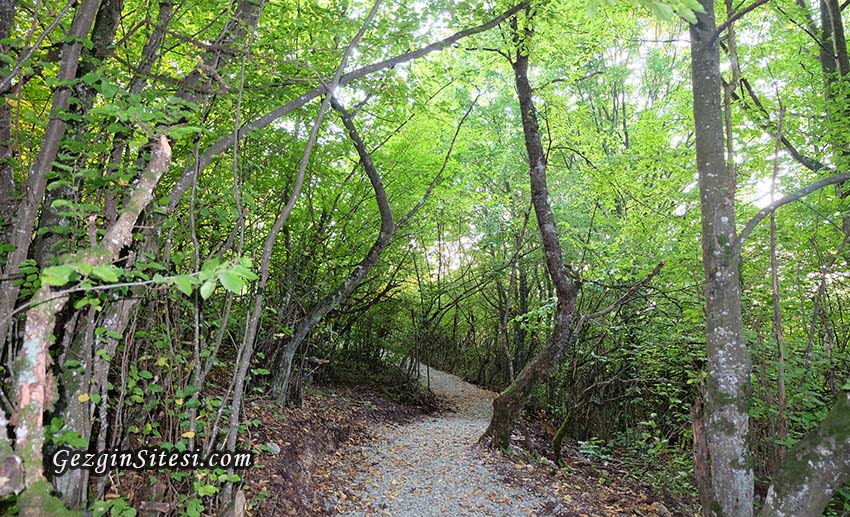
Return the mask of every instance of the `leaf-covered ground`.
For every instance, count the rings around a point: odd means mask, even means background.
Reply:
[[[533,447],[532,432],[526,431],[511,456],[490,452],[475,444],[488,423],[494,393],[477,388],[452,375],[432,369],[422,373],[444,410],[428,414],[421,408],[410,408],[390,401],[374,393],[355,390],[314,392],[307,396],[303,408],[274,413],[271,406],[257,405],[252,410],[264,422],[254,440],[255,445],[271,442],[281,447],[280,453],[263,455],[260,465],[245,475],[247,491],[254,515],[398,515],[402,516],[495,515],[668,515],[682,512],[666,500],[666,505],[643,488],[611,467],[595,465],[573,450],[565,451],[569,469],[557,469],[551,462],[522,447]]]

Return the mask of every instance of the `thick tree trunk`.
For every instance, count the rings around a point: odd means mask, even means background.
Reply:
[[[767,517],[819,516],[827,506],[835,490],[850,479],[850,392],[843,391],[832,409],[820,426],[801,440],[789,451],[781,468],[775,475],[760,515]]]
[[[527,46],[530,42],[531,30],[526,30],[515,60],[512,64],[514,73],[526,148],[528,154],[532,201],[541,235],[548,270],[554,284],[557,298],[552,336],[548,344],[518,373],[516,378],[493,402],[493,416],[487,429],[479,441],[493,448],[508,448],[513,428],[528,394],[540,379],[550,376],[558,368],[564,352],[570,343],[578,290],[577,286],[567,275],[555,222],[549,199],[546,174],[546,155],[541,142],[532,96],[533,92],[528,79],[528,61]]]
[[[747,447],[748,417],[751,366],[743,331],[740,300],[740,257],[737,247],[734,200],[736,179],[726,165],[724,155],[722,111],[720,95],[722,87],[713,0],[700,0],[706,14],[697,14],[698,23],[690,27],[695,140],[702,220],[702,245],[705,280],[708,375],[705,412],[706,438],[710,457],[712,494],[702,496],[712,501],[710,507],[702,510],[707,514],[734,516],[753,515],[753,475]]]

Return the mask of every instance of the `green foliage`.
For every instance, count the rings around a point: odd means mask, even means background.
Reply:
[[[55,416],[45,428],[45,432],[46,444],[57,447],[68,446],[75,449],[84,450],[88,449],[89,441],[81,437],[79,433],[71,429],[65,428],[65,422],[60,418]]]
[[[97,516],[104,516],[108,515],[112,517],[135,517],[137,514],[137,510],[130,506],[124,496],[103,501],[96,502],[93,507],[93,514]]]
[[[397,221],[418,203],[441,169],[429,201],[399,231],[364,284],[317,327],[294,361],[317,379],[347,383],[369,380],[399,399],[421,401],[408,359],[415,358],[497,390],[508,385],[510,365],[519,372],[550,338],[555,301],[530,204],[528,166],[510,66],[505,58],[528,53],[538,119],[548,158],[547,178],[565,259],[582,280],[578,312],[588,315],[613,303],[662,259],[667,266],[633,301],[580,329],[552,382],[538,388],[528,405],[556,423],[571,414],[569,434],[594,459],[622,458],[648,481],[683,494],[690,491],[690,408],[706,381],[698,190],[696,186],[686,32],[703,9],[698,0],[548,0],[520,13],[517,28],[534,28],[532,41],[513,38],[510,22],[418,60],[374,73],[339,89],[337,95],[350,109],[383,179]],[[56,114],[67,126],[47,182],[35,244],[49,243],[42,258],[24,260],[4,283],[19,288],[18,307],[43,285],[73,294],[57,325],[57,344],[52,348],[62,395],[67,376],[91,375],[93,364],[107,369],[106,389],[89,391],[86,403],[103,407],[121,443],[184,449],[205,442],[215,425],[225,430],[233,417],[225,391],[234,374],[266,239],[282,206],[288,202],[319,103],[314,101],[250,133],[253,123],[331,77],[369,2],[265,2],[257,31],[235,42],[221,36],[240,2],[145,3],[127,0],[114,46],[101,49],[87,40],[77,79],[56,80],[72,10],[26,61],[21,58],[34,42],[29,27],[46,27],[57,14],[51,1],[20,9],[0,58],[0,76],[22,59],[20,79],[3,100],[11,115],[10,167],[14,203],[25,198],[32,168],[40,153],[54,91],[70,91],[69,108]],[[768,478],[778,445],[790,446],[818,425],[850,377],[845,234],[846,199],[824,190],[777,213],[779,278],[785,338],[788,438],[778,444],[777,345],[772,335],[767,229],[760,226],[744,248],[742,295],[753,363],[752,436],[756,473]],[[738,180],[739,225],[760,208],[773,167],[774,136],[780,104],[787,109],[782,131],[800,153],[841,170],[846,170],[850,81],[820,68],[818,45],[805,28],[808,12],[792,0],[778,0],[737,20],[737,60],[759,103],[742,86],[733,90],[731,123]],[[320,128],[301,194],[272,249],[248,389],[262,396],[279,372],[272,361],[316,305],[334,293],[373,245],[379,220],[372,190],[337,116],[331,111]],[[381,9],[345,72],[409,51],[490,18],[499,8],[478,1],[399,2]],[[133,243],[113,261],[91,255],[111,222],[122,213],[150,158],[151,138],[169,136],[173,161],[134,230]],[[223,482],[221,473],[162,472],[178,494],[178,510],[192,516],[211,512]],[[788,193],[822,176],[782,152],[777,190]],[[144,73],[144,52],[164,4],[176,9],[161,45]],[[82,434],[53,415],[44,430],[49,445],[82,445]],[[99,514],[132,515],[128,501],[122,498],[94,503]],[[135,303],[122,326],[113,326],[120,300]],[[166,210],[185,169],[191,188]],[[236,148],[210,150],[239,130]],[[12,244],[0,241],[0,264],[5,270]],[[214,157],[196,172],[191,165],[209,151]],[[723,55],[725,81],[735,79]],[[476,102],[459,131],[460,115]],[[59,400],[58,413],[76,401]],[[651,468],[669,464],[670,476]]]

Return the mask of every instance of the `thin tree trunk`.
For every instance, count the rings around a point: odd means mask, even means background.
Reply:
[[[780,464],[784,458],[786,448],[784,442],[787,438],[788,427],[786,415],[787,407],[785,379],[785,347],[782,321],[781,300],[778,269],[778,262],[776,252],[776,219],[775,212],[770,215],[770,259],[773,314],[773,334],[777,355],[777,401],[779,413],[776,418],[776,428],[777,438],[781,443],[775,446],[775,465]],[[771,181],[770,196],[771,203],[775,201],[774,197],[779,167],[779,154],[781,147],[781,139],[784,111],[784,107],[780,111],[777,132],[778,136],[775,143],[773,173]]]
[[[55,248],[62,240],[62,236],[51,230],[56,227],[67,227],[72,225],[72,221],[66,216],[61,215],[62,209],[53,207],[54,201],[62,199],[74,201],[76,189],[70,185],[65,185],[58,188],[51,188],[46,192],[38,227],[42,231],[37,234],[32,243],[31,256],[43,267],[49,264],[50,260],[55,254]],[[81,77],[95,68],[97,59],[102,59],[106,56],[113,41],[124,4],[124,0],[111,0],[101,3],[96,16],[91,37],[93,45],[92,49],[82,51],[76,77]],[[70,108],[78,115],[83,115],[89,111],[94,103],[97,93],[92,84],[80,83],[73,91],[79,102]],[[67,130],[67,138],[72,139],[78,138],[85,126],[83,116],[69,123]],[[84,153],[75,159],[84,162],[89,157]]]
[[[528,394],[538,381],[551,375],[557,368],[570,341],[576,306],[578,287],[568,276],[562,256],[561,245],[549,199],[546,174],[547,165],[546,154],[543,148],[532,97],[533,91],[528,79],[528,52],[532,31],[528,27],[520,37],[517,31],[517,23],[515,17],[511,21],[515,35],[515,41],[518,45],[515,60],[512,64],[519,103],[526,150],[528,155],[532,202],[542,239],[547,268],[554,285],[557,298],[552,335],[549,342],[519,373],[516,378],[493,402],[493,414],[490,424],[478,441],[492,448],[509,448],[513,428]]]
[[[55,384],[47,368],[50,362],[49,348],[54,339],[53,333],[56,315],[65,305],[69,298],[69,291],[54,293],[49,286],[43,285],[34,297],[32,307],[27,313],[24,343],[18,358],[17,385],[18,391],[18,421],[16,427],[16,452],[22,460],[25,472],[25,485],[29,488],[44,480],[42,464],[43,428],[43,416],[45,409],[55,398]],[[165,137],[161,136],[157,147],[154,151],[150,166],[136,186],[125,210],[117,221],[109,228],[98,246],[79,253],[76,258],[93,266],[111,264],[118,256],[120,251],[131,242],[133,228],[140,213],[152,201],[154,189],[170,164],[171,150]]]
[[[374,164],[367,148],[354,125],[351,115],[335,100],[331,98],[331,103],[335,110],[340,113],[344,125],[357,151],[373,189],[381,219],[379,235],[362,261],[356,266],[338,289],[312,307],[293,335],[286,344],[277,364],[275,380],[273,387],[273,395],[281,405],[287,400],[292,360],[296,352],[315,326],[319,322],[332,310],[351,295],[377,263],[383,251],[392,239],[396,229],[391,208],[380,176]]]
[[[0,105],[0,242],[8,242],[15,210],[15,205],[12,201],[17,195],[17,190],[12,163],[13,152],[12,143],[12,132],[11,107],[3,101]],[[0,0],[0,40],[9,38],[16,13],[16,0]],[[9,49],[7,45],[0,45],[0,53],[8,54]],[[4,333],[0,333],[0,339],[4,338]],[[2,341],[0,341],[0,348],[2,348]]]
[[[310,308],[293,335],[286,343],[283,351],[278,357],[276,372],[272,388],[273,393],[279,404],[285,403],[288,395],[288,386],[293,356],[312,330],[327,314],[350,296],[367,276],[392,238],[397,228],[407,223],[429,199],[437,183],[446,169],[461,128],[477,102],[476,98],[459,121],[440,170],[435,176],[420,199],[396,224],[393,220],[390,206],[379,175],[369,152],[356,129],[351,118],[335,100],[330,100],[341,115],[344,124],[357,151],[374,191],[381,218],[381,229],[378,237],[364,258],[350,273],[336,291],[325,297]]]
[[[51,170],[61,145],[66,129],[66,123],[60,115],[67,109],[73,92],[69,86],[60,86],[54,91],[51,109],[36,161],[28,177],[26,192],[16,211],[17,215],[12,231],[11,242],[15,249],[9,254],[3,276],[9,279],[16,276],[22,263],[27,257],[37,216],[44,196],[47,173]],[[75,78],[84,42],[87,38],[99,6],[100,0],[83,0],[75,12],[74,19],[62,49],[62,58],[57,78],[61,82],[68,83]],[[11,314],[16,302],[20,288],[12,282],[4,282],[0,294],[0,314],[5,315]],[[5,343],[12,318],[2,318],[0,322],[0,343]]]
[[[278,235],[290,216],[300,195],[303,184],[307,166],[325,114],[330,104],[331,97],[327,96],[323,101],[307,140],[302,158],[297,171],[293,190],[287,202],[281,209],[264,243],[263,254],[260,263],[259,280],[252,305],[246,318],[245,331],[240,348],[240,358],[235,378],[230,420],[226,441],[227,450],[231,451],[235,449],[241,415],[243,397],[248,380],[247,373],[253,355],[254,345],[259,327],[263,307],[264,293],[269,278],[271,257]],[[336,70],[333,80],[328,87],[333,92],[339,85],[340,80],[352,52],[361,39],[377,13],[382,0],[377,0],[366,17],[359,31],[349,43]],[[227,488],[222,495],[222,506],[229,504],[231,497],[231,489]]]

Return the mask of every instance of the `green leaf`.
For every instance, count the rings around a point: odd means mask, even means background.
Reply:
[[[207,300],[212,294],[215,288],[215,279],[207,279],[202,285],[200,289],[200,294],[203,300]]]
[[[235,294],[239,294],[244,286],[244,281],[242,276],[231,270],[222,270],[219,274],[219,279],[224,287],[229,291]]]
[[[193,385],[189,385],[183,390],[181,390],[183,394],[184,397],[188,397],[199,391],[200,391],[198,387]]]
[[[186,507],[186,514],[190,517],[200,517],[204,509],[204,506],[199,498],[194,498],[189,500]]]
[[[188,296],[192,294],[193,286],[195,282],[193,277],[186,275],[179,275],[171,278],[177,288],[182,292]]]
[[[258,279],[258,276],[248,268],[240,264],[235,264],[230,270],[249,281],[253,281]]]
[[[697,24],[697,19],[695,13],[691,10],[683,5],[677,7],[676,11],[681,17],[687,21],[692,24]]]
[[[697,0],[681,0],[683,5],[692,11],[698,13],[705,13],[705,10],[701,3]]]
[[[199,127],[193,126],[187,126],[185,127],[177,127],[173,128],[168,131],[168,135],[174,139],[178,140],[182,138],[194,134],[199,133],[203,130]]]
[[[54,266],[43,269],[41,273],[41,280],[42,284],[50,286],[62,286],[68,283],[75,272],[75,268],[68,265],[62,265],[58,266]]]
[[[198,495],[203,496],[201,497],[208,496],[212,496],[220,490],[213,485],[206,484],[208,485],[204,485],[198,486],[197,491]]]
[[[73,307],[78,310],[81,309],[92,302],[92,298],[85,297],[87,298],[82,298],[73,303]]]
[[[674,16],[674,12],[671,6],[665,3],[661,2],[653,2],[652,4],[654,13],[663,20],[668,21],[672,20]]]
[[[220,261],[215,258],[211,258],[213,259],[206,260],[203,265],[201,269],[204,272],[212,274],[220,265]]]
[[[97,278],[108,283],[117,283],[119,280],[120,269],[110,264],[111,265],[101,265],[93,267],[92,274]]]
[[[87,84],[90,85],[94,85],[97,81],[99,79],[99,75],[96,71],[92,71],[87,73],[82,77],[82,81]]]

